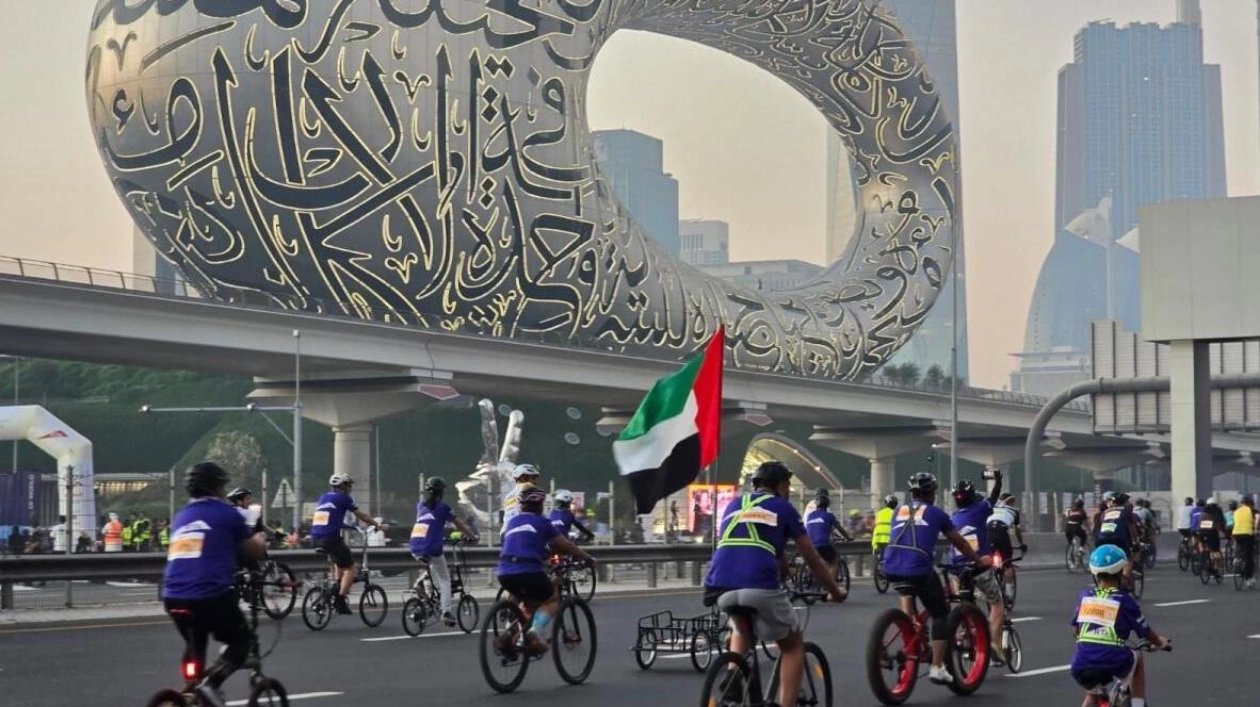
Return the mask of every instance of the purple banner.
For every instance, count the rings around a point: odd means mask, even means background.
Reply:
[[[40,474],[20,472],[16,474],[0,474],[0,526],[29,525],[38,514],[40,505]]]

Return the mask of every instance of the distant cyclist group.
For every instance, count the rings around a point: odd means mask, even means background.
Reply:
[[[1020,512],[997,471],[987,495],[966,479],[952,487],[953,514],[937,506],[938,482],[930,472],[911,476],[905,502],[890,494],[877,514],[871,541],[878,575],[900,595],[899,606],[879,615],[869,635],[866,672],[873,693],[888,705],[907,700],[922,667],[929,680],[964,695],[979,688],[991,664],[1019,670],[1021,647],[1008,615],[1014,604],[1015,564],[1025,550]],[[751,474],[751,488],[722,508],[712,560],[704,580],[704,604],[726,615],[730,628],[706,674],[704,706],[831,704],[832,682],[824,651],[803,637],[807,618],[795,605],[822,599],[839,602],[847,597],[847,575],[834,539],[851,540],[830,510],[830,495],[821,491],[804,517],[790,501],[793,473],[779,461],[766,461]],[[250,667],[252,687],[283,695],[283,687],[262,675],[256,634],[257,607],[246,599],[253,617],[244,615],[238,576],[261,573],[269,530],[259,519],[248,488],[230,491],[227,471],[205,461],[188,469],[185,484],[191,501],[176,515],[162,590],[166,609],[184,642],[184,691],[164,691],[168,704],[227,705],[221,686],[238,669]],[[571,532],[592,536],[572,512],[572,493],[553,493],[554,510],[543,516],[548,499],[536,467],[522,463],[513,469],[514,485],[505,496],[497,574],[502,596],[482,622],[482,669],[491,686],[506,693],[519,685],[529,663],[552,651],[561,676],[573,684],[585,680],[594,661],[595,625],[585,601],[564,590],[556,556],[568,556],[580,566],[592,566],[595,559],[569,538]],[[1092,521],[1079,500],[1064,516],[1069,547],[1095,543],[1086,563],[1096,584],[1079,595],[1072,624],[1078,638],[1070,673],[1087,692],[1086,705],[1105,699],[1108,690],[1124,689],[1134,707],[1144,707],[1145,687],[1141,650],[1169,645],[1143,618],[1130,578],[1159,530],[1147,504],[1110,492]],[[478,540],[444,500],[446,481],[430,477],[418,504],[408,546],[422,571],[414,591],[418,602],[430,584],[436,615],[453,626],[452,569],[445,558],[449,526],[460,539]],[[314,507],[311,534],[317,549],[335,567],[326,585],[332,612],[349,613],[349,589],[366,574],[341,532],[355,520],[375,529],[379,524],[355,505],[352,477],[335,473]],[[1183,534],[1219,573],[1221,542],[1229,537],[1248,558],[1254,550],[1254,503],[1248,497],[1227,516],[1213,500],[1188,505]],[[748,697],[762,687],[754,648],[762,642],[778,644],[778,656],[763,700]],[[812,582],[809,589],[786,581],[789,545]],[[217,659],[206,665],[209,637],[225,645]],[[570,654],[581,643],[588,650],[575,666]],[[950,547],[942,562],[936,545],[943,537]]]

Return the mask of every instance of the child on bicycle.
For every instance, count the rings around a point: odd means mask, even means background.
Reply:
[[[452,523],[462,532],[466,533],[475,543],[476,535],[456,517],[452,509],[442,501],[447,482],[439,477],[431,477],[426,481],[423,498],[416,506],[416,519],[411,533],[409,545],[413,558],[422,562],[427,566],[438,590],[442,619],[445,625],[454,627],[456,620],[451,610],[452,598],[451,574],[444,554],[445,528],[447,523]],[[421,585],[418,579],[416,589]]]
[[[226,701],[219,689],[229,676],[242,666],[249,654],[252,636],[233,587],[239,557],[256,560],[264,556],[266,547],[264,535],[251,532],[241,514],[225,500],[228,473],[214,462],[200,462],[186,472],[185,485],[191,501],[175,516],[162,587],[164,606],[185,642],[184,675],[190,680],[199,679],[194,690],[209,707],[223,707]],[[208,640],[211,635],[225,646],[214,666],[204,669]]]
[[[549,648],[544,637],[558,606],[558,593],[544,567],[549,544],[558,551],[592,563],[595,559],[562,535],[541,513],[548,494],[540,488],[526,485],[517,490],[519,513],[510,519],[504,529],[503,540],[497,572],[500,586],[517,601],[523,602],[523,610],[528,616],[530,607],[534,609],[531,626],[527,633],[526,651],[532,656],[543,655]],[[505,630],[495,639],[496,648],[501,655],[510,652],[515,637]]]
[[[1168,640],[1157,633],[1149,626],[1136,600],[1121,587],[1122,576],[1129,563],[1127,555],[1119,547],[1104,544],[1094,550],[1089,557],[1090,572],[1095,576],[1096,587],[1082,591],[1071,621],[1077,644],[1070,668],[1072,677],[1087,691],[1082,707],[1094,707],[1108,685],[1115,679],[1131,679],[1131,707],[1145,707],[1146,695],[1143,656],[1127,646],[1127,641],[1133,632],[1156,648],[1166,645]]]

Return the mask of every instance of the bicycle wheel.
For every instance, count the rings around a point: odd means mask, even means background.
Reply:
[[[951,612],[948,621],[948,639],[946,647],[946,666],[954,679],[947,685],[955,694],[966,695],[974,693],[981,685],[986,677],[990,659],[990,637],[986,617],[973,605],[964,603],[956,606]]]
[[[1204,558],[1202,557],[1198,559],[1198,573],[1200,580],[1203,585],[1207,585],[1211,578],[1211,565],[1210,558]]]
[[[289,703],[287,692],[284,687],[279,681],[272,678],[259,678],[253,682],[247,707],[288,707]]]
[[[302,606],[302,615],[303,621],[310,630],[317,631],[321,630],[327,626],[331,620],[334,609],[329,596],[321,585],[310,589],[305,595]]]
[[[494,603],[498,603],[505,600],[509,595],[504,587],[500,586],[495,596]]]
[[[844,594],[841,603],[847,598],[851,583],[851,574],[847,563],[844,558],[840,558],[838,569],[838,583],[844,590]]]
[[[477,627],[479,616],[479,605],[476,599],[471,595],[467,594],[463,594],[459,600],[456,613],[458,625],[462,631],[467,634],[472,632]]]
[[[1003,645],[1006,655],[1006,664],[1009,671],[1013,674],[1019,673],[1022,668],[1022,642],[1018,633],[1013,625],[1008,625],[1004,627],[1003,638]]]
[[[562,601],[558,615],[554,620],[551,650],[557,670],[564,681],[573,685],[581,684],[588,678],[594,666],[597,653],[597,642],[596,625],[589,606],[584,600]]]
[[[428,622],[429,617],[426,603],[415,597],[410,597],[403,605],[401,618],[404,631],[409,635],[414,637],[422,634]]]
[[[1140,568],[1136,568],[1132,575],[1132,593],[1135,599],[1140,599],[1143,595],[1145,584],[1145,572]]]
[[[385,620],[388,610],[388,598],[384,589],[378,585],[368,584],[364,589],[359,602],[359,612],[363,623],[370,627],[377,627]]]
[[[1198,576],[1201,572],[1203,567],[1203,559],[1201,553],[1196,551],[1191,555],[1190,565],[1191,573]]]
[[[153,695],[147,703],[147,707],[187,707],[187,702],[181,692],[171,689],[164,689]]]
[[[1016,603],[1017,589],[1017,581],[1018,573],[1013,566],[1009,577],[1002,575],[1002,580],[1001,584],[1003,601],[1003,605],[1007,611],[1012,611]]]
[[[1191,562],[1190,554],[1184,543],[1180,544],[1179,543],[1177,559],[1179,568],[1183,573],[1189,569]]]
[[[510,602],[498,601],[491,608],[481,625],[479,658],[483,676],[495,692],[506,693],[514,691],[524,679],[529,663],[523,652],[521,642],[524,632],[523,619],[518,608]]]
[[[1065,560],[1066,568],[1069,573],[1075,573],[1079,568],[1079,557],[1078,555],[1079,541],[1075,536],[1067,546],[1065,556]]]
[[[581,599],[585,602],[592,601],[596,590],[597,582],[597,576],[594,566],[587,565],[582,567],[574,569],[570,571],[570,581],[574,583],[572,590],[574,596]]]
[[[263,610],[271,619],[280,620],[286,618],[292,611],[296,603],[298,589],[299,585],[293,572],[287,565],[281,562],[271,562],[267,567],[262,578]]]
[[[746,660],[741,656],[732,652],[723,652],[711,663],[706,674],[700,705],[704,707],[740,707],[751,704],[752,700],[759,700],[760,696],[747,695],[747,687],[751,677],[751,670]]]
[[[876,561],[873,573],[873,581],[875,589],[879,594],[883,594],[887,592],[890,586],[890,582],[884,574],[882,559]]]
[[[705,629],[700,629],[693,634],[690,646],[690,661],[696,671],[701,673],[705,672],[720,648],[715,645],[709,631]]]
[[[1233,583],[1236,591],[1241,591],[1244,585],[1244,579],[1242,575],[1242,558],[1236,557],[1231,568],[1231,572],[1233,576]]]
[[[1143,558],[1145,567],[1148,569],[1153,569],[1156,563],[1157,558],[1156,553],[1156,547],[1153,543],[1146,546]]]
[[[805,642],[805,662],[802,682],[796,703],[797,707],[832,707],[833,699],[832,676],[827,658],[819,646],[811,642]]]
[[[899,705],[905,702],[913,691],[918,675],[921,648],[915,642],[919,640],[913,621],[900,609],[888,609],[876,618],[869,636],[866,651],[866,671],[869,685],[875,697],[885,705]]]
[[[633,650],[635,662],[641,670],[649,670],[654,663],[657,657],[658,651],[656,645],[657,643],[655,633],[650,631],[640,635]]]

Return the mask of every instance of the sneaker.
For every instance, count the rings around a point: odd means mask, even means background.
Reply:
[[[453,613],[449,610],[442,612],[442,620],[445,626],[451,627],[456,625],[456,618]]]
[[[1246,587],[1250,589],[1255,589],[1257,585],[1255,578],[1246,580]]]
[[[531,657],[537,657],[546,653],[549,649],[547,642],[531,633],[527,635],[526,653]]]
[[[495,638],[494,645],[499,654],[504,656],[510,659],[515,657],[516,653],[515,644],[515,633],[512,631],[503,631]]]
[[[334,607],[338,614],[345,615],[350,615],[353,613],[349,606],[347,598],[344,596],[338,595],[334,600]]]
[[[953,682],[952,676],[944,665],[932,665],[929,672],[929,680],[934,683],[939,684],[946,685]]]
[[[996,645],[991,646],[990,660],[993,665],[1002,666],[1006,664],[1006,653],[1002,646]]]
[[[220,689],[213,686],[207,681],[203,681],[202,683],[195,687],[194,692],[201,700],[203,705],[210,707],[226,707],[226,698]]]

